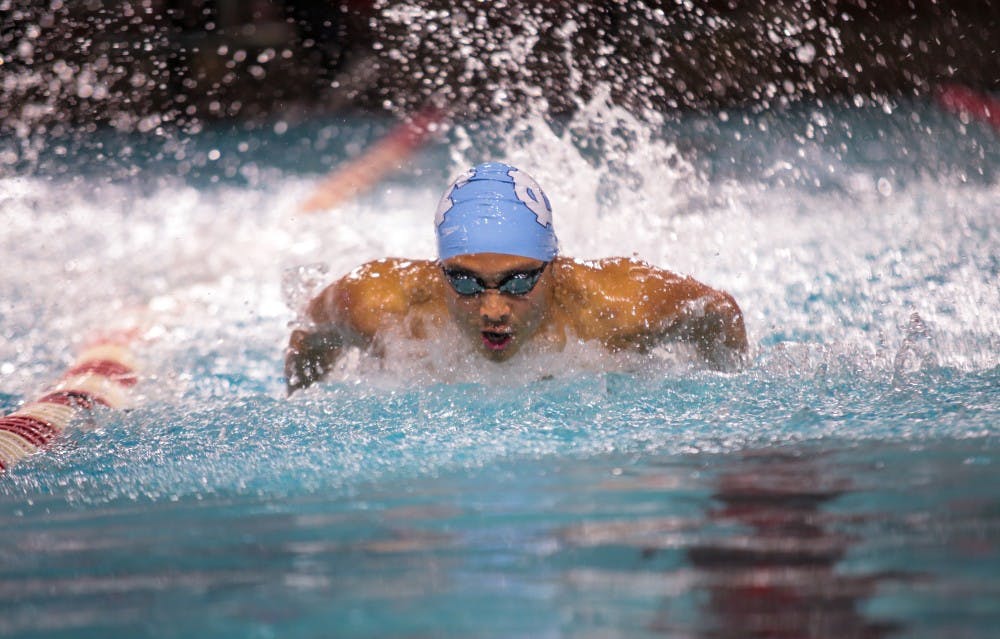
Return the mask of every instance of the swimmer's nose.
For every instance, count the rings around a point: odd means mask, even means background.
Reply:
[[[488,290],[481,294],[480,312],[483,320],[492,324],[507,323],[510,313],[510,306],[502,294],[493,290]]]

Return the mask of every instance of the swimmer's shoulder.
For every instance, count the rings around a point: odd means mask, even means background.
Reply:
[[[670,312],[663,304],[672,298],[673,291],[684,285],[685,278],[635,258],[617,257],[589,260],[561,257],[554,260],[556,279],[556,297],[558,305],[565,310],[576,333],[586,339],[599,339],[610,343],[620,338],[627,340],[649,331],[651,319],[656,324],[664,312]]]
[[[415,310],[434,310],[436,299],[443,306],[443,278],[435,261],[398,258],[384,258],[362,264],[329,286],[311,303],[308,312],[313,321],[319,323],[335,322],[347,325],[361,334],[371,336],[387,324],[406,316]]]
[[[639,259],[626,257],[613,257],[591,260],[563,257],[557,257],[553,262],[557,285],[559,291],[580,301],[588,301],[592,303],[613,303],[617,300],[630,303],[641,301],[645,295],[683,283],[686,279],[666,270],[659,268]]]

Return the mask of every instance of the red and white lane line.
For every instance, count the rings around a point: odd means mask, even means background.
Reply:
[[[75,417],[98,406],[121,408],[128,406],[131,388],[138,380],[132,346],[139,336],[139,329],[128,329],[102,335],[90,341],[60,379],[36,399],[26,403],[9,415],[0,418],[0,471],[7,469],[20,460],[46,446],[68,426]]]
[[[941,86],[937,92],[937,101],[945,109],[956,114],[965,114],[970,117],[983,121],[1000,131],[1000,99],[961,85],[954,84]]]
[[[446,120],[446,112],[434,107],[426,107],[396,127],[357,158],[335,169],[299,207],[304,212],[314,212],[333,208],[353,198],[372,187],[387,173],[400,167],[401,163],[432,136]]]

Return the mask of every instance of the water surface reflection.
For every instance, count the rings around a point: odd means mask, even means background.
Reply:
[[[875,638],[888,636],[900,628],[897,624],[868,619],[862,610],[881,580],[903,575],[879,574],[851,575],[837,569],[855,539],[841,527],[843,516],[823,510],[826,505],[852,491],[852,483],[827,455],[764,450],[742,454],[719,475],[713,497],[716,503],[709,512],[709,523],[731,530],[733,535],[705,543],[696,543],[686,550],[691,564],[698,569],[704,595],[705,627],[700,635],[714,639],[744,637],[777,638]]]

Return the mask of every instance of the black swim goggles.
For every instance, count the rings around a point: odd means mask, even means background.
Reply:
[[[526,295],[532,291],[548,264],[547,262],[538,268],[530,271],[517,272],[509,274],[495,286],[486,286],[482,279],[466,271],[442,267],[443,272],[450,285],[459,295],[466,296],[478,295],[490,289],[496,290],[500,293],[517,296]]]

